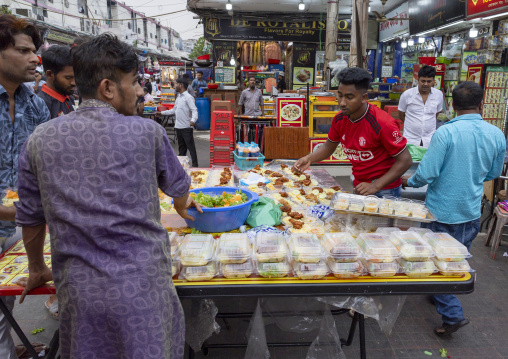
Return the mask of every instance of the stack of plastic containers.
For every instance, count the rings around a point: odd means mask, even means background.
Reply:
[[[437,268],[442,275],[451,276],[461,276],[471,271],[471,269],[466,259],[471,257],[466,247],[461,243],[447,233],[427,233],[423,237],[430,245],[434,251],[436,256],[433,260]]]
[[[175,255],[177,253],[179,244],[178,239],[179,235],[175,232],[169,232],[170,247],[171,255],[171,266],[172,276],[174,276],[178,274],[180,269],[180,265],[179,261]]]
[[[282,233],[268,232],[258,232],[254,244],[254,254],[253,256],[256,263],[257,271],[259,275],[265,278],[279,278],[287,276],[290,271],[290,267],[287,248],[285,239]]]
[[[380,277],[384,278],[391,277],[398,273],[400,269],[397,259],[400,257],[396,247],[389,241],[388,236],[375,233],[361,233],[356,240],[365,255],[365,266],[370,275],[374,277]]]
[[[410,277],[417,278],[424,278],[429,276],[437,271],[433,262],[431,259],[435,256],[433,249],[418,233],[412,231],[406,232],[400,231],[390,233],[389,239],[397,248],[401,257],[401,261],[400,262],[403,272]]]
[[[229,234],[225,233],[220,237],[217,249],[217,259],[220,264],[220,271],[223,276],[229,279],[236,278],[247,278],[252,274],[253,270],[252,255],[250,242],[246,234],[242,233]]]
[[[316,235],[314,234],[307,234],[300,233],[296,234],[291,234],[289,241],[289,249],[294,261],[292,264],[295,275],[301,279],[306,279],[310,280],[317,279],[321,279],[329,273],[329,270],[325,262],[325,258],[323,249]]]
[[[326,233],[323,238],[323,246],[328,257],[326,261],[330,269],[334,276],[340,279],[344,279],[355,278],[366,273],[361,261],[363,254],[359,246],[350,234],[346,233]]]
[[[180,246],[177,257],[182,267],[180,276],[189,281],[202,281],[211,280],[217,273],[217,267],[216,262],[213,257],[214,253],[214,238],[208,234],[190,234],[185,236]]]

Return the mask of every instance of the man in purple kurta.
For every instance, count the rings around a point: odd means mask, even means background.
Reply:
[[[185,209],[195,204],[188,196],[190,180],[173,151],[164,129],[153,120],[132,116],[136,111],[136,101],[143,91],[137,81],[137,57],[130,47],[111,35],[104,34],[80,46],[74,55],[74,67],[77,85],[84,99],[78,110],[37,127],[22,149],[19,162],[19,202],[15,221],[23,227],[23,235],[29,259],[30,279],[21,300],[28,291],[51,279],[51,272],[44,263],[42,249],[46,222],[51,236],[52,271],[59,302],[61,355],[63,359],[148,358],[184,358],[184,314],[172,280],[169,237],[166,229],[161,225],[158,188],[174,199],[175,207],[182,217],[190,218]],[[108,75],[104,66],[114,69]]]

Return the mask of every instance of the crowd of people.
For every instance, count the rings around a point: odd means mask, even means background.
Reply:
[[[132,47],[110,34],[103,34],[74,47],[52,46],[42,54],[45,82],[40,87],[35,75],[39,60],[36,53],[42,42],[39,30],[32,22],[9,15],[0,15],[0,138],[0,192],[9,187],[18,188],[19,200],[15,207],[0,206],[0,245],[3,251],[19,238],[15,228],[20,226],[28,257],[29,277],[19,303],[35,288],[53,279],[58,295],[47,300],[46,306],[60,322],[61,358],[182,358],[184,351],[184,314],[172,281],[168,233],[161,223],[158,190],[173,198],[175,209],[182,218],[193,220],[186,210],[192,206],[202,210],[189,195],[190,179],[178,161],[164,129],[153,120],[137,116],[139,102],[148,101],[158,83],[150,78],[140,84],[138,59]],[[419,85],[403,94],[398,108],[405,125],[403,135],[398,124],[390,115],[367,102],[371,76],[364,68],[346,68],[338,74],[338,102],[341,111],[335,116],[326,143],[316,151],[298,160],[294,166],[302,172],[333,154],[340,143],[352,164],[355,192],[362,195],[401,197],[402,188],[428,186],[426,204],[438,220],[428,225],[434,231],[449,233],[469,248],[479,230],[480,204],[483,183],[500,176],[505,152],[505,138],[500,130],[481,119],[483,91],[476,83],[463,82],[453,89],[453,104],[458,116],[436,130],[435,121],[442,104],[441,94],[432,88],[435,70],[424,66],[419,72]],[[206,83],[199,72],[191,84],[185,76],[176,80],[177,99],[174,108],[161,114],[174,116],[180,156],[190,152],[193,166],[198,166],[193,130],[198,118],[195,97]],[[452,295],[437,295],[431,298],[444,323],[434,330],[439,336],[453,333],[468,323],[458,299]],[[252,76],[238,103],[245,107],[245,114],[258,116],[263,110],[262,95]],[[17,358],[7,319],[0,313],[0,358],[13,359]],[[415,174],[407,179],[403,175],[413,163],[406,144],[429,147]],[[52,269],[44,263],[43,244],[47,228],[51,237]],[[0,297],[12,312],[15,297]]]

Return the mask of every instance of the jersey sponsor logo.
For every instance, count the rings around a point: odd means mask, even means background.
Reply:
[[[371,151],[358,151],[353,149],[349,149],[343,146],[343,150],[345,155],[346,155],[349,160],[360,161],[369,161],[375,158]]]
[[[365,147],[366,141],[364,137],[360,137],[359,139],[359,143],[361,147]]]
[[[403,139],[403,137],[400,133],[399,131],[394,131],[392,134],[395,139],[394,142],[396,144],[400,143]]]

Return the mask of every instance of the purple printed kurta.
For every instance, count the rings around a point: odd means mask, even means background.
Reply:
[[[37,127],[24,146],[19,161],[19,190],[20,200],[16,219],[18,225],[33,226],[47,222],[51,237],[52,267],[59,303],[61,354],[63,359],[101,359],[112,358],[152,359],[184,358],[184,317],[181,305],[171,278],[170,245],[167,230],[161,225],[158,187],[170,196],[181,197],[189,190],[190,179],[183,169],[172,149],[164,129],[152,120],[120,115],[108,104],[95,100],[84,101],[76,112],[55,119]]]

